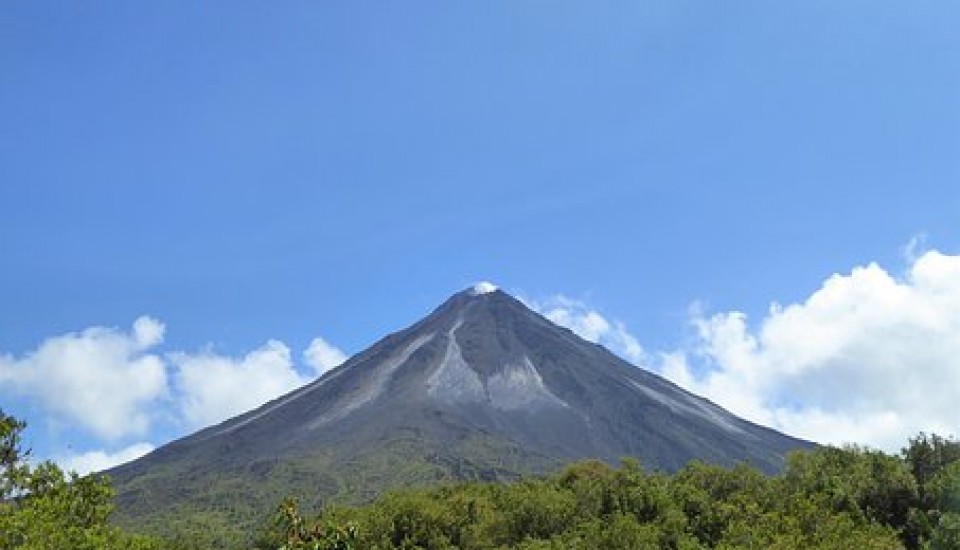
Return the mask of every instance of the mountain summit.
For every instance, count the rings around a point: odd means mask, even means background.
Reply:
[[[289,492],[321,499],[361,500],[373,497],[386,487],[448,479],[511,479],[526,473],[543,472],[575,459],[598,458],[612,463],[630,455],[649,468],[675,470],[694,458],[723,465],[745,460],[766,471],[779,470],[786,452],[811,445],[744,420],[654,374],[633,365],[544,318],[490,283],[481,283],[454,295],[420,322],[384,338],[312,383],[246,413],[167,445],[142,458],[108,472],[117,484],[122,515],[155,518],[187,503],[216,502],[211,491],[236,501],[236,490],[246,497],[242,502],[271,504]]]

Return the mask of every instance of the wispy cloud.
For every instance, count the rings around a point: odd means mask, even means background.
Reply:
[[[92,472],[99,472],[135,459],[145,455],[154,449],[154,445],[144,442],[134,444],[112,453],[101,450],[91,451],[72,455],[62,456],[55,459],[59,466],[67,471],[74,471],[81,475],[85,475]]]
[[[558,325],[568,328],[585,340],[603,345],[615,353],[635,364],[642,365],[647,361],[647,356],[638,339],[631,334],[624,323],[616,320],[611,320],[583,301],[569,298],[563,295],[557,295],[541,301],[524,299],[527,305]]]

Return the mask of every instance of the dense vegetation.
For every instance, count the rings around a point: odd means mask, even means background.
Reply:
[[[112,522],[130,530],[164,536],[174,535],[187,548],[244,548],[264,524],[264,519],[286,497],[296,497],[307,514],[332,504],[363,505],[375,500],[387,488],[423,487],[469,480],[508,482],[539,473],[554,472],[564,464],[560,461],[525,455],[518,448],[481,434],[469,436],[438,453],[434,444],[422,441],[416,434],[400,433],[390,440],[379,441],[360,456],[353,450],[332,446],[295,457],[244,459],[235,455],[228,460],[218,459],[220,453],[169,463],[158,461],[117,485],[117,511]],[[534,471],[528,467],[540,460],[543,466]]]
[[[330,507],[311,520],[304,518],[293,501],[286,501],[279,509],[272,525],[259,542],[260,548],[313,549],[461,548],[474,549],[626,549],[659,548],[682,549],[837,549],[960,549],[960,442],[921,434],[897,457],[859,447],[825,448],[791,455],[783,474],[771,478],[744,464],[730,469],[694,462],[673,475],[645,472],[638,463],[626,459],[618,470],[599,462],[578,463],[551,477],[506,484],[470,483],[427,489],[392,492],[366,507]]]
[[[166,546],[157,539],[127,534],[109,524],[108,520],[113,508],[113,493],[107,479],[96,476],[79,476],[65,473],[49,461],[32,467],[27,461],[27,452],[23,451],[20,444],[24,423],[6,415],[0,409],[0,549],[44,550],[65,549],[83,550],[106,549],[157,550]]]
[[[921,433],[897,457],[858,447],[820,449],[792,454],[782,475],[770,477],[747,465],[726,468],[694,462],[672,475],[644,471],[638,462],[626,459],[618,469],[599,462],[575,463],[556,475],[504,484],[475,482],[391,492],[364,507],[332,506],[307,519],[292,499],[284,502],[256,541],[257,548],[274,550],[425,549],[640,549],[644,548],[715,549],[960,549],[960,441]],[[151,550],[204,547],[203,541],[174,533],[166,540],[127,534],[108,522],[113,506],[110,484],[103,477],[66,475],[50,462],[30,467],[19,444],[24,424],[0,412],[0,549],[116,549]]]

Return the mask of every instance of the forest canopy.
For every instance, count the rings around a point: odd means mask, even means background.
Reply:
[[[618,469],[596,460],[574,464],[555,475],[508,484],[475,483],[391,492],[365,507],[329,507],[313,518],[305,519],[291,499],[279,507],[273,524],[259,540],[259,548],[316,549],[462,548],[467,549],[691,549],[956,549],[960,548],[960,442],[934,435],[919,434],[897,457],[861,447],[826,447],[790,455],[782,475],[768,476],[744,463],[731,468],[692,462],[674,475],[645,471],[638,462],[626,458]]]
[[[430,549],[679,549],[922,549],[939,550],[960,548],[960,442],[936,435],[919,434],[896,456],[861,447],[825,447],[791,454],[781,475],[768,476],[745,463],[729,468],[694,461],[674,474],[645,471],[637,461],[625,458],[617,469],[598,460],[576,463],[555,474],[506,484],[475,482],[390,492],[362,507],[330,506],[307,518],[294,500],[283,501],[260,533],[250,533],[242,546],[270,550]],[[114,496],[107,477],[67,474],[49,461],[32,466],[20,444],[24,423],[0,412],[0,549],[189,549],[210,547],[217,533],[191,534],[171,532],[162,537],[130,534],[110,524]],[[203,517],[191,518],[202,525]]]

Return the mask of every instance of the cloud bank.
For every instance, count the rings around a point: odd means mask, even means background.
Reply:
[[[543,302],[526,302],[543,315],[591,342],[600,343],[631,362],[658,373],[694,393],[707,397],[735,414],[786,433],[824,443],[860,443],[895,452],[921,430],[950,436],[960,433],[956,404],[960,402],[960,256],[946,255],[935,250],[919,251],[913,242],[906,253],[907,271],[898,276],[873,263],[853,268],[849,273],[831,275],[815,292],[798,304],[772,304],[765,316],[752,326],[744,312],[730,311],[708,315],[694,308],[689,321],[694,332],[693,342],[679,349],[647,353],[623,323],[611,320],[585,303],[559,295]]]
[[[272,340],[241,358],[233,358],[217,355],[207,351],[196,354],[175,353],[170,356],[176,368],[176,384],[181,396],[179,406],[183,417],[192,428],[199,428],[213,424],[254,408],[270,400],[307,383],[310,379],[299,374],[292,361],[290,349],[282,342]]]
[[[829,443],[854,442],[867,443],[891,451],[906,443],[907,438],[922,430],[955,435],[960,425],[955,407],[960,400],[960,258],[931,250],[912,258],[907,272],[898,278],[874,263],[829,277],[818,290],[801,303],[786,305],[773,304],[764,318],[752,329],[745,314],[734,311],[694,317],[692,321],[697,337],[694,349],[661,355],[660,370],[666,376],[690,390],[710,398],[735,413],[798,436]]]
[[[297,369],[290,350],[283,342],[272,340],[242,356],[234,357],[214,353],[211,346],[194,353],[180,352],[160,353],[155,350],[164,340],[165,326],[154,318],[144,316],[137,319],[128,331],[115,328],[95,327],[46,339],[37,348],[18,357],[0,354],[0,395],[10,392],[41,410],[49,421],[79,429],[85,436],[82,447],[98,441],[112,449],[130,439],[148,437],[157,425],[165,422],[175,433],[202,428],[259,406],[310,381],[314,377],[346,360],[344,353],[321,338],[315,338],[304,352],[305,374]],[[98,450],[56,458],[63,467],[83,473],[101,470],[138,457],[153,449],[152,444],[142,441],[113,452]]]
[[[47,411],[59,418],[75,422],[103,440],[115,440],[128,435],[143,435],[149,430],[152,416],[148,406],[167,391],[167,375],[161,356],[147,352],[163,340],[164,325],[149,317],[139,317],[128,333],[115,328],[93,327],[78,333],[72,333],[47,339],[35,350],[20,358],[0,355],[0,387],[11,386],[16,393],[33,398]]]

